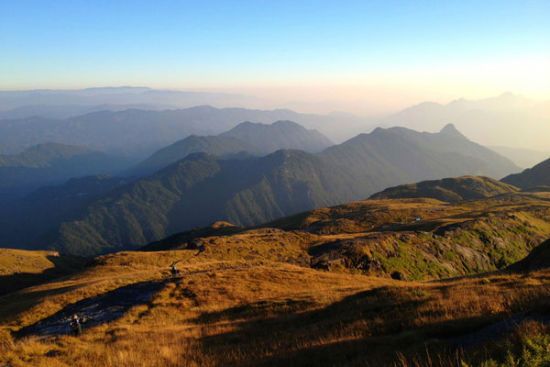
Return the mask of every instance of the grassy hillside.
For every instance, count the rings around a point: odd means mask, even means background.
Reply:
[[[368,277],[362,275],[320,271],[279,261],[270,261],[251,254],[250,258],[218,260],[211,252],[216,247],[208,246],[206,251],[197,257],[193,251],[130,252],[108,255],[97,259],[95,265],[69,278],[23,290],[0,298],[0,362],[13,366],[90,366],[90,361],[99,366],[288,366],[363,366],[367,365],[388,366],[449,366],[460,360],[465,365],[514,366],[506,361],[521,358],[525,366],[548,364],[547,346],[549,331],[543,320],[548,316],[549,274],[547,269],[529,273],[497,273],[437,282],[414,282]],[[84,326],[84,333],[78,337],[63,335],[41,337],[39,333],[46,320],[57,320],[70,310],[93,304],[100,308],[82,312],[93,316]],[[102,308],[110,296],[126,289],[125,311],[109,321],[102,321]],[[170,280],[165,277],[168,264],[181,258],[182,280]],[[144,299],[138,292],[146,285],[154,286],[155,291]],[[283,246],[271,243],[272,252]],[[66,327],[66,321],[60,321],[60,327]]]
[[[455,178],[448,178],[440,180],[425,181],[413,184],[402,185],[389,188],[371,196],[372,199],[413,198],[417,198],[426,197],[448,202],[457,202],[490,197],[502,194],[511,193],[518,191],[516,187],[485,177],[466,176]]]
[[[447,203],[430,198],[367,200],[310,211],[255,228],[241,228],[226,222],[217,222],[208,227],[177,234],[144,247],[144,251],[115,253],[98,257],[73,274],[59,279],[44,279],[33,286],[0,296],[0,365],[21,366],[89,366],[91,361],[98,366],[313,366],[451,366],[539,366],[550,362],[548,355],[550,307],[550,267],[545,240],[550,239],[550,193],[516,193],[458,203]],[[6,264],[12,278],[15,268],[42,274],[56,253],[0,251],[0,264]],[[86,318],[83,335],[71,337],[68,319],[74,312]],[[170,264],[177,263],[182,277],[169,277]]]
[[[257,257],[271,261],[282,261],[315,268],[404,279],[436,279],[502,269],[526,256],[532,249],[550,235],[550,196],[543,194],[513,194],[452,205],[431,199],[369,200],[328,208],[320,209],[285,218],[255,229],[246,229],[231,228],[231,232],[206,229],[176,235],[151,245],[146,249],[180,249],[193,248],[198,243],[204,243],[218,259],[237,259]]]

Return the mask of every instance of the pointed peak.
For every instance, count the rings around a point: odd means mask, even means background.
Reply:
[[[450,123],[446,125],[440,130],[441,135],[442,134],[451,135],[457,135],[462,136],[462,135],[459,131],[454,124]]]
[[[377,127],[373,130],[372,131],[370,134],[376,134],[374,135],[383,133],[388,129],[383,128],[378,126],[379,127]],[[362,135],[368,135],[366,134],[359,134]]]

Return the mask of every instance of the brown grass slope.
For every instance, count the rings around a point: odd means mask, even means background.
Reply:
[[[30,251],[14,249],[0,249],[0,295],[15,291],[30,286],[41,283],[66,275],[77,272],[86,263],[85,259],[72,256],[62,256],[54,251]]]
[[[157,245],[157,251],[122,252],[99,257],[77,273],[0,296],[0,365],[57,367],[102,366],[124,367],[137,366],[398,366],[536,366],[550,363],[547,349],[550,342],[550,269],[520,265],[515,271],[493,271],[525,257],[532,248],[538,248],[519,265],[546,252],[547,244],[536,247],[550,236],[550,193],[516,193],[453,204],[431,199],[369,200],[315,210],[256,228],[244,229],[221,223],[173,237]],[[143,284],[159,285],[150,299],[125,300],[131,306],[109,321],[93,320],[79,337],[66,335],[40,336],[28,331],[86,302],[99,305],[113,292]],[[168,278],[169,265],[178,260],[182,278]],[[389,276],[398,270],[407,280],[393,280]],[[325,261],[328,271],[312,269]],[[195,248],[204,243],[206,250],[200,254]],[[82,313],[92,312],[93,308],[81,308]]]
[[[523,258],[536,246],[550,236],[550,196],[544,193],[534,194],[514,193],[497,197],[454,204],[445,203],[431,199],[369,200],[328,208],[318,209],[280,220],[261,227],[245,229],[228,226],[216,229],[212,228],[201,229],[176,235],[146,247],[147,250],[158,249],[162,250],[195,248],[198,243],[205,244],[219,260],[259,258],[344,272],[359,272],[367,275],[386,276],[392,275],[416,280],[445,278],[501,269]]]
[[[546,270],[526,274],[504,273],[436,282],[411,282],[316,270],[260,258],[220,261],[209,246],[201,256],[193,256],[194,251],[128,252],[99,257],[94,265],[71,277],[23,290],[0,298],[0,365],[19,366],[272,366],[382,366],[405,365],[447,366],[459,360],[475,363],[488,358],[499,359],[515,347],[522,356],[522,345],[533,343],[537,346],[544,342],[547,330],[543,320],[547,317],[550,273]],[[183,278],[177,281],[167,280],[150,301],[135,305],[121,317],[108,323],[85,329],[80,337],[67,336],[14,338],[9,334],[50,316],[79,300],[90,299],[130,284],[162,280],[167,267],[175,259],[186,259],[182,266]]]

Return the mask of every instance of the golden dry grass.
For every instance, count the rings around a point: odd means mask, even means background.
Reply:
[[[373,231],[373,225],[404,224],[421,211],[423,222],[443,226],[453,223],[467,223],[468,232],[482,231],[498,233],[500,226],[518,222],[522,227],[510,236],[517,241],[550,233],[547,197],[518,195],[502,198],[471,202],[453,206],[432,200],[378,201],[359,202],[348,206],[324,209],[275,224],[282,228],[260,227],[228,235],[202,237],[207,251],[197,257],[192,250],[145,252],[123,252],[100,257],[90,266],[75,274],[0,297],[0,366],[117,366],[289,366],[445,366],[503,356],[508,347],[498,337],[514,334],[512,329],[502,330],[473,348],[463,348],[459,345],[481,329],[514,317],[522,334],[548,335],[547,326],[529,317],[550,317],[550,270],[527,273],[494,272],[475,276],[435,281],[396,281],[387,277],[370,277],[346,267],[329,272],[310,269],[311,248],[338,241],[369,244],[358,249],[366,254],[380,249],[392,251],[396,239],[430,253],[432,242],[412,231]],[[116,320],[86,329],[80,337],[67,336],[14,338],[13,333],[52,315],[70,305],[131,284],[166,279],[169,264],[181,259],[182,281],[167,280],[149,303],[137,304]],[[459,239],[456,231],[447,237],[450,243],[468,256],[473,250],[468,237]],[[303,230],[313,226],[320,230]]]
[[[15,249],[0,249],[0,275],[8,275],[16,273],[40,273],[48,269],[54,268],[56,266],[49,257],[59,257],[58,253],[54,251],[30,251]]]
[[[0,249],[0,296],[7,293],[15,291],[19,289],[37,284],[66,275],[73,273],[81,269],[88,260],[72,256],[60,256],[56,251],[31,251],[12,249]]]
[[[528,274],[498,274],[436,282],[401,282],[352,274],[325,272],[268,260],[224,261],[193,257],[183,266],[184,278],[181,282],[168,282],[150,303],[136,306],[116,321],[86,330],[81,337],[64,336],[49,338],[32,337],[16,340],[6,335],[6,330],[16,330],[54,313],[68,304],[135,282],[161,278],[168,265],[174,258],[188,256],[189,251],[168,251],[156,253],[122,253],[101,258],[98,265],[69,278],[24,290],[0,299],[3,332],[0,336],[0,349],[3,361],[11,366],[145,366],[316,365],[388,365],[399,362],[399,351],[407,356],[422,352],[426,342],[435,353],[441,350],[439,341],[460,335],[522,311],[548,306],[550,271]]]

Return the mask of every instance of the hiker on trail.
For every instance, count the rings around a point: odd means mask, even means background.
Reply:
[[[172,277],[176,277],[179,276],[180,273],[178,267],[177,269],[176,263],[173,263],[171,266],[170,272],[171,272]]]
[[[180,276],[180,272],[176,265],[180,262],[184,260],[181,260],[181,259],[174,262],[170,265],[170,273],[172,278],[175,278]],[[204,252],[206,249],[203,243],[194,243],[193,244],[197,250],[197,254],[196,252],[194,256],[197,256]],[[186,260],[190,260],[189,256]]]
[[[73,332],[76,336],[80,335],[82,332],[82,322],[78,314],[74,314],[71,319],[70,322],[70,326]]]

